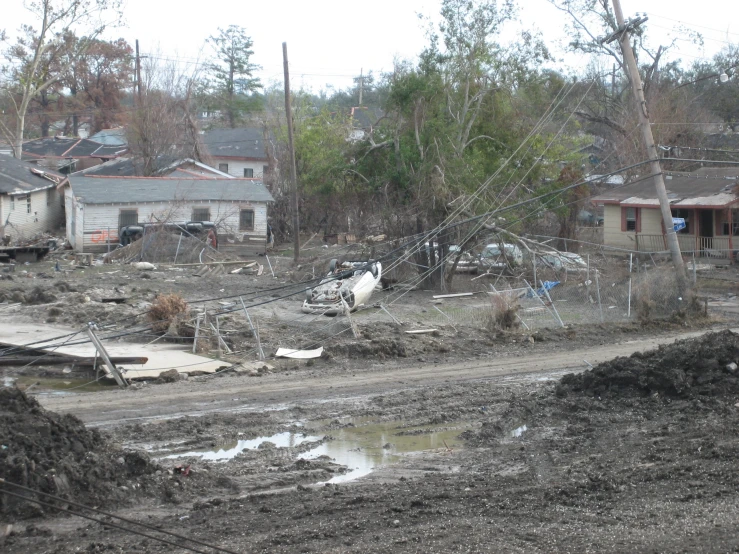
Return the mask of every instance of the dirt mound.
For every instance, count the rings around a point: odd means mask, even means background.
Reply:
[[[580,374],[564,375],[556,389],[557,396],[563,396],[574,393],[596,396],[607,396],[638,394],[645,395],[656,393],[669,396],[684,397],[699,395],[720,396],[739,392],[739,339],[739,335],[727,330],[722,332],[710,333],[694,339],[683,340],[643,353],[636,353],[629,357],[619,357]]]
[[[37,305],[55,302],[58,298],[51,291],[39,286],[35,286],[32,290],[27,292],[22,288],[15,288],[0,292],[0,302],[21,303],[28,305]]]
[[[121,262],[144,261],[154,263],[174,263],[175,259],[179,263],[193,263],[224,260],[225,256],[207,247],[204,242],[193,237],[175,234],[165,231],[159,231],[150,233],[126,246],[118,249],[106,256],[108,260]]]
[[[87,429],[81,421],[72,415],[60,415],[44,410],[35,399],[14,388],[1,388],[0,393],[0,476],[10,482],[79,502],[97,505],[108,505],[127,496],[128,490],[138,488],[137,478],[154,473],[158,468],[142,452],[123,452],[111,447],[98,431]],[[43,510],[36,504],[0,493],[0,513],[12,517],[28,517],[42,514]],[[11,486],[7,489],[16,492]]]

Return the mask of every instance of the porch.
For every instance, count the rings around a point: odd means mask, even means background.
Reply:
[[[698,236],[690,234],[677,233],[678,241],[681,251],[685,255],[691,255],[695,254],[696,257],[702,257],[718,259],[732,259],[731,253],[736,248],[734,242],[733,237],[725,236]],[[640,252],[663,252],[668,250],[665,235],[659,234],[636,234],[635,238],[636,246],[636,250]]]

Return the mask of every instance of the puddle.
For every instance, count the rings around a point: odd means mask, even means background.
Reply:
[[[329,456],[337,463],[348,467],[347,473],[335,476],[327,483],[340,483],[350,481],[368,475],[378,467],[396,464],[402,457],[425,451],[458,447],[462,442],[458,435],[469,425],[447,424],[440,426],[427,426],[405,427],[402,422],[362,425],[364,418],[351,419],[340,418],[341,423],[352,423],[356,426],[326,431],[335,440],[327,441],[300,456],[305,459],[314,459],[323,455]]]
[[[321,437],[312,436],[301,433],[283,432],[270,436],[260,437],[248,440],[238,440],[233,442],[218,450],[199,450],[169,455],[160,459],[171,459],[183,457],[199,457],[203,460],[224,462],[232,459],[246,450],[256,450],[263,442],[269,442],[274,444],[279,448],[293,448],[305,442],[319,441]]]
[[[517,438],[522,436],[524,432],[528,430],[526,425],[523,425],[515,429],[510,432],[510,436],[514,438]]]
[[[285,432],[248,440],[237,440],[217,450],[198,450],[164,456],[159,459],[171,459],[185,457],[200,457],[203,461],[224,462],[233,459],[243,451],[257,449],[263,442],[271,442],[279,448],[292,448],[306,442],[320,441],[325,435],[332,438],[309,450],[298,455],[297,459],[312,460],[326,455],[336,463],[347,467],[347,473],[333,477],[326,483],[342,483],[368,475],[378,468],[396,463],[403,457],[430,450],[453,448],[461,445],[460,433],[472,426],[467,423],[449,423],[438,426],[423,426],[405,427],[402,421],[387,423],[366,423],[369,418],[335,418],[330,420],[302,422],[303,432]],[[326,429],[326,426],[338,422],[354,426],[338,429]]]

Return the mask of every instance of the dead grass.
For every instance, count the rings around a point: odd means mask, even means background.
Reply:
[[[492,312],[487,325],[489,332],[507,331],[516,330],[520,325],[520,321],[516,314],[519,308],[517,299],[513,298],[508,298],[498,295],[492,295],[490,299],[492,307]]]
[[[684,298],[679,296],[677,281],[674,270],[664,267],[639,274],[633,279],[632,293],[633,305],[640,323],[645,324],[655,320],[676,316],[683,318],[692,318],[705,316],[703,308],[694,290],[689,291]]]
[[[181,323],[189,317],[189,307],[185,300],[178,294],[172,294],[160,295],[156,297],[151,306],[147,315],[148,321],[152,323],[152,329],[158,333],[163,333],[168,331],[173,328],[178,336],[180,334],[176,331]]]

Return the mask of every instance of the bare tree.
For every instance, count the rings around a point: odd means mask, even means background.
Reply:
[[[204,146],[196,121],[192,114],[191,101],[198,74],[184,75],[174,63],[163,64],[158,61],[156,56],[150,56],[144,64],[142,90],[126,131],[130,152],[141,161],[143,176],[152,176],[176,159],[190,158],[207,163],[211,162]]]
[[[15,119],[13,129],[0,120],[0,128],[13,147],[14,157],[21,159],[25,126],[25,118],[30,102],[60,80],[70,67],[80,59],[104,29],[120,21],[122,0],[27,0],[24,5],[34,17],[33,23],[22,26],[23,35],[17,39],[16,43],[6,49],[5,55],[8,65],[2,69],[3,78],[0,84],[0,91],[8,97]],[[64,59],[53,72],[44,71],[50,58]],[[77,41],[70,41],[66,38],[74,34],[85,37]]]

